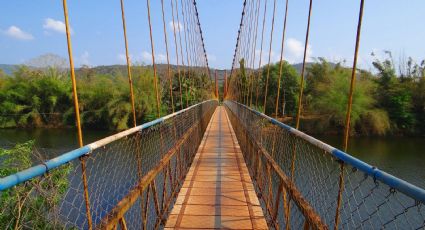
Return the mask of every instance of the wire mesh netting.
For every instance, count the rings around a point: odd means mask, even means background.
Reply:
[[[173,205],[176,197],[210,119],[218,103],[217,101],[206,101],[174,114],[130,134],[99,147],[94,148],[91,152],[49,171],[42,176],[32,179],[1,192],[0,209],[0,229],[86,229],[90,226],[119,226],[120,228],[143,229],[161,228],[165,223],[167,216]],[[137,192],[137,196],[133,197],[129,206],[119,210],[121,204],[127,202],[130,194]],[[87,189],[88,203],[86,203],[83,175],[87,178]],[[89,218],[86,209],[87,205],[90,211]],[[7,161],[1,159],[2,164]]]
[[[236,102],[226,101],[225,104],[245,157],[246,162],[256,187],[257,194],[261,199],[263,209],[271,228],[284,228],[287,224],[292,228],[297,229],[315,224],[309,219],[317,214],[328,227],[334,228],[336,218],[340,180],[341,174],[343,179],[338,224],[338,229],[425,229],[425,206],[420,197],[414,197],[406,194],[368,174],[335,156],[320,144],[315,144],[299,135],[295,135],[288,127],[279,125],[273,120]],[[292,179],[294,184],[281,185],[285,177]],[[281,169],[282,175],[277,172],[270,161],[274,162]],[[302,205],[303,200],[307,202],[312,210],[305,210]],[[302,195],[297,198],[291,190],[291,186]],[[272,160],[266,159],[268,154]]]

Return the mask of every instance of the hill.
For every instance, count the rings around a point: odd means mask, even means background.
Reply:
[[[8,74],[6,75],[11,75],[16,68],[18,67],[18,65],[4,64],[0,64],[0,69],[4,71],[4,73]]]
[[[59,57],[55,55],[46,54],[30,60],[24,64],[32,68],[41,69],[51,66],[58,67],[62,69],[67,69],[66,60]],[[112,75],[117,72],[126,73],[127,69],[126,65],[105,65],[103,66],[99,66],[91,67],[91,70],[99,74],[108,74]],[[219,84],[223,84],[226,70],[229,77],[230,70],[224,69],[218,69],[210,68],[212,81],[214,78],[215,71],[217,71],[217,76]],[[19,65],[0,64],[0,69],[2,69],[6,74],[11,75],[15,69],[19,68]],[[165,77],[167,73],[167,64],[157,64],[157,72],[160,77]],[[301,63],[291,65],[298,71],[296,72],[301,73],[302,63]],[[170,65],[172,71],[177,71],[177,65]],[[310,62],[306,64],[306,69],[314,63]],[[82,68],[76,68],[77,75],[79,74]],[[146,65],[145,68],[152,68],[152,65]],[[330,63],[332,67],[336,64]],[[192,67],[194,68],[203,69],[199,67]],[[179,68],[185,68],[184,66]]]

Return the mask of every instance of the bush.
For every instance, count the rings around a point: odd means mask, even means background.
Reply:
[[[65,165],[48,173],[42,177],[38,177],[2,192],[0,202],[0,227],[3,229],[52,229],[63,228],[58,217],[55,215],[57,207],[68,188],[68,175],[72,169],[71,165]],[[4,177],[30,167],[32,164],[31,158],[39,156],[34,156],[35,153],[33,140],[25,143],[19,144],[10,149],[0,149],[0,177]]]

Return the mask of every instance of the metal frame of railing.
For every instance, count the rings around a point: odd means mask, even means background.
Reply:
[[[0,179],[0,187],[3,195],[7,196],[9,200],[0,200],[0,228],[8,229],[18,226],[24,226],[32,228],[90,228],[91,224],[95,228],[109,229],[119,227],[123,229],[132,228],[153,229],[160,228],[165,224],[167,215],[172,208],[185,176],[195,155],[209,121],[218,104],[218,100],[208,100],[172,114],[105,138],[64,154],[38,165]],[[81,157],[85,157],[87,164],[87,190],[83,189],[81,177],[82,168],[78,162]],[[92,214],[89,218],[85,214],[83,194],[86,193],[90,203],[89,209]],[[62,177],[58,184],[58,177]],[[38,222],[33,221],[34,216]]]
[[[412,214],[417,218],[411,226],[416,229],[418,222],[421,227],[425,227],[425,190],[418,187],[368,164],[346,153],[266,115],[238,102],[232,101],[225,101],[224,103],[229,111],[238,119],[240,124],[233,125],[235,126],[242,125],[245,133],[241,134],[237,138],[247,139],[256,146],[253,150],[248,148],[248,151],[254,151],[261,152],[276,163],[283,151],[291,158],[295,152],[303,151],[301,145],[306,144],[320,152],[311,152],[307,154],[328,156],[328,162],[334,169],[322,173],[328,181],[338,169],[338,165],[345,164],[352,167],[345,177],[348,179],[356,172],[362,173],[357,178],[352,181],[348,182],[347,193],[343,198],[346,206],[341,212],[345,211],[349,216],[340,227],[345,228],[352,226],[363,227],[368,226],[362,222],[370,221],[374,218],[365,219],[354,217],[358,212],[363,212],[365,216],[369,210],[371,215],[378,215],[384,209],[388,209],[383,217],[379,217],[381,223],[372,223],[372,227],[376,224],[382,224],[382,226],[391,226],[394,221],[397,226],[409,226],[409,219],[413,215],[405,216],[408,211],[412,212],[412,207],[417,207],[417,214]],[[323,199],[319,196],[319,201],[314,201],[312,194],[318,198],[316,193],[310,191],[315,189],[314,182],[301,182],[295,181],[294,189],[301,192],[301,198],[305,198],[314,207],[313,214],[317,211],[320,215],[324,214],[323,210],[317,210],[318,202],[327,202],[331,201],[332,204],[326,204],[327,212],[335,213],[336,198]],[[276,216],[278,211],[285,212],[283,215],[287,216],[289,210],[285,210],[285,205],[279,210],[279,203],[270,202],[277,210],[269,210],[271,205],[265,199],[262,206],[265,213],[269,212],[269,226],[275,227],[277,222]],[[257,184],[257,191],[261,197],[268,196],[274,196],[269,194],[272,189],[267,190],[267,186],[276,187],[280,187],[280,185],[275,184],[264,186],[264,179],[257,179],[255,169],[252,176]],[[403,199],[397,198],[397,202],[402,203],[402,205],[387,205],[392,196],[398,192],[404,194]],[[279,149],[285,146],[276,146],[276,138],[290,138],[294,140],[286,142],[285,150]],[[285,176],[294,179],[290,171],[291,163],[278,166],[283,169]],[[384,194],[379,193],[382,200],[374,200],[372,197],[374,191],[379,190],[379,188],[388,191]],[[324,222],[330,227],[333,223],[332,214],[328,213],[329,216],[322,216]],[[297,173],[297,180],[303,177],[308,177],[306,168],[300,169],[296,169],[302,171]],[[366,186],[365,194],[359,195],[355,193],[361,193],[360,186]],[[372,182],[366,185],[361,183],[366,183],[367,178],[373,178]],[[285,223],[287,227],[292,224],[288,218]],[[306,192],[301,188],[307,186],[311,190]],[[335,192],[335,185],[327,191]],[[255,161],[253,161],[254,169],[259,164]],[[369,202],[370,209],[363,207]],[[378,182],[385,184],[385,187],[379,186]],[[290,197],[291,190],[285,189]],[[306,178],[307,181],[316,179],[314,178]],[[267,167],[263,167],[267,173],[269,169]],[[308,220],[308,216],[303,213],[306,220]],[[296,158],[285,160],[289,162]],[[243,144],[245,140],[238,140]],[[391,214],[395,216],[384,216]],[[304,141],[297,141],[297,138]],[[398,209],[396,212],[391,209]],[[245,161],[250,161],[246,157]],[[320,181],[317,183],[322,183],[325,181]],[[350,206],[350,202],[355,203]],[[295,203],[302,212],[301,208]],[[276,130],[280,132],[277,135]],[[269,135],[263,134],[269,132]],[[279,164],[282,162],[279,158]],[[357,220],[362,223],[356,223]],[[312,162],[310,166],[314,166]],[[313,171],[317,169],[310,169]]]
[[[344,152],[321,141],[277,120],[238,102],[233,101],[231,102],[236,103],[264,118],[270,121],[271,123],[283,128],[289,132],[305,140],[323,150],[331,154],[338,159],[354,167],[370,176],[407,195],[425,204],[425,190],[418,187],[412,184],[383,171],[374,166],[368,164]]]
[[[36,177],[41,176],[49,171],[67,163],[80,157],[89,154],[94,150],[113,142],[127,136],[143,130],[152,126],[163,122],[170,118],[174,117],[179,114],[183,113],[201,104],[209,102],[215,100],[209,100],[191,106],[174,113],[165,116],[143,124],[118,133],[94,142],[86,145],[80,148],[70,151],[59,156],[37,165],[22,171],[5,177],[0,179],[0,191],[3,191],[17,185]]]

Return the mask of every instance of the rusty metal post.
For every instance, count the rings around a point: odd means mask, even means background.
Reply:
[[[175,112],[174,105],[173,91],[172,84],[172,78],[170,64],[169,52],[168,43],[168,39],[165,20],[164,5],[164,0],[161,0],[162,17],[163,25],[164,37],[166,50],[167,64],[167,76],[169,81],[169,85],[170,97],[171,101],[172,113],[174,113]]]
[[[343,149],[347,153],[349,135],[350,125],[350,121],[352,106],[353,95],[355,86],[356,73],[356,69],[358,56],[358,52],[360,43],[360,39],[362,23],[364,4],[364,0],[361,0],[360,3],[359,15],[358,22],[356,38],[356,42],[355,49],[351,79],[349,96],[347,106],[347,110],[345,124]],[[338,229],[340,212],[341,205],[342,199],[342,193],[344,189],[344,162],[341,162],[340,164],[339,187],[338,194],[334,229]]]
[[[224,74],[224,80],[223,95],[223,101],[226,99],[227,95],[227,71],[225,71]]]
[[[155,60],[154,39],[153,41],[152,27],[150,11],[150,0],[147,0],[146,2],[147,4],[148,20],[150,36],[151,49],[152,55],[151,53],[152,58],[152,62],[154,73],[154,82],[156,97],[156,103],[157,113],[157,117],[160,117],[160,98],[158,86],[158,81],[156,65]]]
[[[63,0],[63,9],[65,21],[67,44],[69,58],[70,68],[70,72],[72,84],[72,92],[74,101],[74,105],[76,120],[76,125],[78,134],[78,138],[79,146],[82,147],[83,145],[83,140],[81,126],[78,98],[76,80],[74,66],[72,50],[72,45],[70,33],[69,21],[67,4],[66,0]],[[80,158],[81,165],[82,171],[82,176],[84,191],[85,204],[87,221],[88,221],[88,228],[91,230],[92,228],[92,220],[90,210],[90,204],[89,199],[87,179],[86,168],[86,164],[84,156]]]
[[[133,122],[134,128],[136,125],[136,118],[135,107],[134,94],[132,78],[131,69],[131,64],[129,56],[128,45],[125,16],[124,5],[123,1],[125,0],[120,0],[121,9],[122,19],[123,32],[125,44],[126,59],[128,78],[130,90],[130,101],[132,108]]]
[[[215,94],[217,99],[219,99],[218,88],[217,74],[217,70],[215,70]]]

